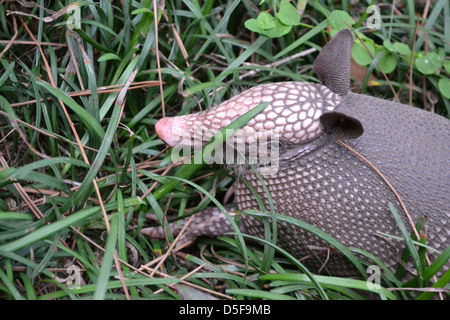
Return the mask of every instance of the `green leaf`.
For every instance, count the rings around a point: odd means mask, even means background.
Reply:
[[[262,34],[270,38],[277,38],[289,33],[292,28],[292,26],[288,26],[283,24],[278,20],[280,19],[274,19],[275,25],[275,27],[271,29],[266,30],[262,30]]]
[[[388,51],[392,52],[396,52],[396,51],[393,45],[389,40],[385,40],[384,42],[383,40],[383,45]]]
[[[256,19],[249,19],[245,21],[244,26],[249,30],[257,33],[261,33],[262,29],[261,29],[259,21]]]
[[[435,73],[441,66],[441,61],[440,57],[437,53],[433,52],[430,52],[425,55],[422,55],[416,59],[415,63],[417,68],[421,73],[425,75],[429,75]]]
[[[138,8],[140,9],[133,10],[131,13],[131,14],[136,15],[142,13],[148,13],[152,15],[153,15],[153,12],[148,8]]]
[[[258,16],[258,19],[249,19],[244,23],[245,27],[251,31],[259,33],[267,37],[271,38],[275,38],[280,37],[286,34],[290,31],[292,27],[281,23],[278,18],[274,18],[269,14],[264,14],[264,12]],[[272,25],[272,27],[268,27]]]
[[[381,59],[380,58],[379,65],[383,71],[387,74],[388,74],[395,70],[395,69],[397,65],[397,61],[396,57],[391,54],[387,53],[385,53],[383,57]]]
[[[259,27],[264,30],[271,29],[275,27],[275,22],[273,16],[268,13],[264,11],[262,12],[261,12],[257,18],[257,22],[259,23]]]
[[[110,60],[116,60],[121,61],[120,57],[118,55],[111,53],[107,53],[98,58],[98,62],[100,62]]]
[[[438,82],[438,86],[440,91],[442,95],[448,99],[450,99],[450,79],[446,78],[441,78]]]
[[[449,60],[445,60],[447,61],[444,61],[443,65],[445,70],[449,73],[450,73],[450,62]]]
[[[401,42],[395,42],[393,45],[394,48],[397,53],[404,55],[409,55],[411,54],[411,50],[408,45],[405,44]]]
[[[411,54],[411,50],[408,45],[405,44],[401,42],[396,42],[392,44],[390,41],[386,40],[383,43],[383,45],[388,51],[402,55],[409,55]]]
[[[373,59],[369,52],[368,52],[366,47],[361,43],[355,43],[352,48],[351,50],[353,58],[354,58],[357,63],[363,66],[369,65],[372,61]],[[371,53],[375,55],[375,49],[374,45],[370,42],[367,42],[366,45],[370,51]]]
[[[330,15],[328,18],[329,23],[332,28],[337,30],[341,30],[347,28],[348,28],[348,25],[343,21],[345,21],[350,25],[354,25],[354,22],[355,23],[351,17],[347,12],[340,10],[334,10]]]
[[[327,20],[324,20],[321,22],[313,28],[304,34],[299,38],[275,55],[274,59],[277,59],[295,50],[303,44],[326,28],[327,28],[328,25]]]
[[[282,0],[280,4],[280,9],[277,16],[281,23],[285,25],[292,26],[300,24],[300,16],[297,10],[290,2],[286,0]]]

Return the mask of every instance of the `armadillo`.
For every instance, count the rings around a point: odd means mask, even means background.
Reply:
[[[251,109],[264,102],[268,103],[267,107],[241,129],[244,133],[241,143],[258,144],[258,132],[264,131],[277,132],[279,160],[277,172],[257,175],[265,166],[241,167],[235,183],[235,197],[238,211],[261,210],[258,202],[248,185],[255,189],[267,209],[269,201],[260,178],[269,191],[275,212],[297,218],[321,229],[345,245],[362,249],[376,256],[392,270],[397,266],[405,244],[389,236],[401,236],[388,204],[392,203],[399,212],[406,227],[412,232],[411,222],[402,208],[399,199],[403,202],[414,225],[424,216],[427,222],[427,245],[441,252],[450,246],[450,203],[448,198],[450,182],[450,121],[442,116],[407,105],[365,95],[350,92],[350,59],[353,37],[350,30],[344,29],[326,44],[314,62],[314,70],[322,83],[292,82],[270,83],[253,87],[210,109],[194,114],[159,119],[155,128],[158,136],[170,146],[192,145],[192,137],[203,136],[203,145],[214,134]],[[310,254],[330,249],[328,244],[318,237],[302,229],[280,226],[278,232],[289,250],[299,259]],[[210,208],[199,214],[192,224],[198,226],[191,237],[202,235],[218,236],[234,230],[220,211]],[[338,253],[333,252],[325,259],[310,259],[309,266],[319,268],[326,259],[326,269],[333,275],[354,275],[356,269]],[[264,227],[261,221],[244,214],[241,218],[241,230],[248,234],[264,238]],[[145,230],[151,236],[158,237],[159,228]],[[363,159],[339,142],[343,141],[365,159]],[[431,262],[436,257],[430,252]],[[379,170],[384,178],[372,168]],[[448,269],[448,262],[443,268]]]

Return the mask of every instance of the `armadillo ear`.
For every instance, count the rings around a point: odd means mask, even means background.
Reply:
[[[352,117],[340,112],[330,112],[321,115],[320,120],[325,132],[332,135],[337,139],[355,139],[362,135],[364,131],[363,127],[360,121]]]
[[[327,88],[336,93],[342,97],[346,96],[349,90],[350,86],[351,51],[353,43],[353,37],[351,31],[348,29],[343,29],[323,47],[322,51],[317,57],[314,63],[314,70],[318,77]]]

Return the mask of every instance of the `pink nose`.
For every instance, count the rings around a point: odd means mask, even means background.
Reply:
[[[175,118],[170,117],[166,117],[161,119],[156,123],[155,128],[156,133],[159,137],[161,139],[167,144],[171,147],[175,146],[180,142],[181,138],[182,137],[176,136],[174,136],[173,131],[174,126],[173,126],[175,121],[176,122]]]

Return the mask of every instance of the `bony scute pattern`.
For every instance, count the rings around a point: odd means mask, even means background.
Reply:
[[[171,146],[179,144],[190,145],[192,140],[206,142],[210,140],[217,132],[262,102],[268,102],[269,104],[265,111],[248,122],[242,129],[247,138],[245,142],[249,144],[258,141],[258,135],[253,135],[268,129],[280,134],[280,138],[290,143],[297,144],[313,139],[321,133],[319,117],[325,112],[334,110],[340,102],[340,97],[325,87],[318,84],[299,82],[284,82],[275,85],[271,84],[258,86],[247,90],[225,102],[215,107],[199,113],[172,118],[166,118],[157,123],[156,130],[157,134]]]
[[[399,212],[405,225],[411,233],[412,227],[395,194],[380,176],[364,161],[338,142],[342,140],[376,167],[394,187],[404,202],[414,223],[427,216],[427,244],[441,252],[450,246],[450,202],[448,196],[450,189],[450,121],[438,115],[402,104],[350,92],[350,59],[353,40],[350,30],[342,30],[324,47],[314,63],[314,70],[324,85],[300,82],[284,82],[257,86],[239,94],[217,106],[197,114],[161,119],[156,125],[156,134],[170,146],[185,144],[190,146],[194,136],[203,144],[216,132],[262,102],[269,102],[268,106],[242,128],[243,135],[234,137],[237,141],[251,146],[260,145],[263,131],[272,130],[279,134],[279,158],[277,170],[262,175],[264,166],[239,170],[235,186],[235,200],[239,210],[269,210],[270,198],[277,213],[297,218],[321,229],[347,246],[363,249],[376,256],[393,271],[398,264],[401,254],[405,247],[404,242],[391,238],[402,236],[387,204],[392,203]],[[356,275],[357,271],[352,264],[320,238],[302,229],[278,223],[279,244],[299,258],[316,254],[304,262],[316,270],[325,270],[334,275]],[[229,223],[219,223],[227,220],[211,207],[195,216],[194,226],[204,226],[206,221],[214,221],[216,236],[233,231]],[[242,231],[264,239],[264,227],[261,221],[244,214],[240,219]],[[197,228],[197,232],[190,233],[190,241],[197,235],[211,235],[207,228]],[[429,251],[430,260],[434,261],[438,254]],[[256,193],[265,208],[261,207],[249,185]],[[180,135],[184,132],[189,133],[184,140]],[[444,273],[450,267],[448,262],[443,269]],[[269,191],[266,195],[263,182]]]

